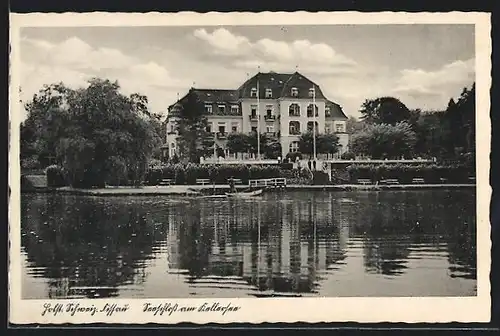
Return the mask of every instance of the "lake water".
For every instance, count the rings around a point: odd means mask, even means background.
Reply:
[[[476,239],[475,192],[471,190],[414,191],[292,192],[266,193],[261,198],[245,199],[202,199],[159,196],[155,197],[96,197],[38,194],[23,194],[21,202],[22,266],[22,294],[24,298],[97,298],[101,297],[148,298],[304,296],[476,296]]]

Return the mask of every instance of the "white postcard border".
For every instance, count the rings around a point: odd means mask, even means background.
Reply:
[[[220,323],[243,322],[253,323],[272,322],[446,322],[488,322],[490,318],[490,233],[489,210],[491,191],[489,183],[491,127],[489,115],[490,109],[491,61],[490,14],[469,12],[431,13],[396,13],[388,12],[372,13],[344,12],[330,13],[326,12],[314,13],[303,12],[223,13],[212,12],[203,14],[191,12],[130,14],[126,13],[96,13],[81,14],[71,13],[55,14],[51,13],[11,14],[10,120],[9,175],[10,194],[9,205],[9,237],[10,241],[9,266],[9,322],[18,324],[37,323],[150,323],[169,324],[183,322],[202,323]],[[23,27],[108,26],[182,26],[248,25],[390,24],[476,24],[476,86],[477,130],[476,135],[477,153],[477,297],[350,298],[250,299],[103,299],[81,300],[23,300],[21,294],[20,237],[20,209],[19,118],[20,105],[19,100],[19,30]],[[127,310],[109,315],[99,313],[92,315],[85,313],[47,313],[42,316],[45,304],[50,304],[53,309],[60,303],[65,306],[70,303],[77,303],[82,306],[94,306],[99,310],[107,304],[121,306],[128,305]],[[240,307],[235,311],[227,310],[224,314],[220,311],[200,312],[196,310],[181,312],[180,307],[198,308],[205,303],[211,305],[216,302],[222,307]],[[144,303],[149,303],[153,306],[173,307],[177,304],[178,310],[170,314],[167,308],[162,315],[143,312]]]

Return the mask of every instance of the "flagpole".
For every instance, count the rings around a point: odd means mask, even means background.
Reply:
[[[316,114],[315,95],[315,87],[313,86],[313,127],[313,155],[315,161],[316,159]]]
[[[258,67],[257,82],[257,124],[258,122],[257,131],[257,158],[260,162],[260,104],[259,95],[260,97],[259,90],[260,92],[259,86],[259,82],[260,66]]]

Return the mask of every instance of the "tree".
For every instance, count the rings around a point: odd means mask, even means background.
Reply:
[[[448,145],[446,140],[450,138],[449,128],[443,119],[444,112],[434,111],[433,112],[423,113],[420,114],[418,119],[414,128],[417,139],[415,146],[415,153],[422,156],[439,157],[443,157],[446,153]]]
[[[399,122],[405,121],[411,124],[415,117],[413,113],[399,100],[393,97],[383,97],[371,100],[365,100],[361,107],[360,111],[362,115],[360,119],[369,124],[385,124],[394,125]]]
[[[338,152],[338,137],[334,134],[316,134],[316,153],[327,154],[332,154]],[[298,142],[299,151],[304,154],[309,154],[311,158],[315,150],[314,149],[313,132],[307,132],[302,134],[299,138],[299,144]]]
[[[359,154],[368,155],[375,159],[394,158],[398,158],[402,156],[407,156],[412,155],[413,150],[416,140],[416,136],[410,125],[405,122],[400,122],[395,125],[383,124],[374,124],[368,125],[366,129],[355,136],[353,136],[351,147],[353,152]]]
[[[249,151],[250,144],[249,141],[250,140],[248,135],[243,133],[232,133],[228,135],[228,136],[226,145],[230,152],[233,153],[245,153]]]
[[[281,156],[282,150],[281,144],[278,138],[276,137],[267,137],[266,142],[265,140],[265,145],[262,150],[264,150],[262,152],[265,158],[274,159],[276,159]]]
[[[248,134],[240,133],[231,133],[228,137],[227,143],[226,145],[230,152],[235,153],[248,153],[257,154],[258,152],[257,133]],[[267,158],[275,159],[281,155],[281,145],[277,137],[270,137],[265,134],[260,134],[260,154]]]
[[[148,119],[154,132],[153,133],[154,136],[153,141],[153,150],[152,157],[155,159],[161,160],[162,156],[161,146],[165,141],[164,130],[164,126],[161,121],[161,115],[153,113],[151,113]]]
[[[177,127],[179,137],[178,138],[179,156],[180,154],[181,159],[193,162],[199,162],[200,157],[208,155],[213,149],[212,135],[207,130],[208,124],[207,119],[203,112],[204,110],[203,104],[194,92],[190,92],[180,104],[181,108],[179,116],[179,121]]]
[[[55,162],[66,170],[73,186],[80,187],[103,186],[107,183],[118,180],[127,180],[137,184],[142,180],[158,136],[152,123],[150,114],[147,108],[147,97],[136,94],[127,97],[119,92],[120,86],[115,82],[95,78],[89,81],[88,87],[75,90],[68,88],[62,83],[46,86],[25,105],[29,115],[23,126],[34,132],[29,140],[40,155],[42,161],[49,156],[55,156]],[[25,128],[24,135],[30,133]]]
[[[346,130],[348,134],[353,134],[357,133],[365,128],[366,124],[366,123],[357,119],[356,117],[352,116],[347,120],[346,125]]]
[[[326,154],[333,154],[337,152],[338,151],[339,143],[339,139],[337,135],[333,134],[320,134],[317,140],[317,148],[319,153]]]

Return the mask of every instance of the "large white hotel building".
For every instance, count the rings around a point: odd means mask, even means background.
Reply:
[[[346,122],[348,118],[339,105],[327,99],[318,85],[298,72],[290,74],[272,72],[264,73],[259,72],[244,83],[237,89],[201,89],[191,88],[188,93],[169,108],[166,124],[166,142],[164,146],[164,153],[171,157],[177,153],[177,136],[176,126],[183,101],[190,95],[197,95],[202,104],[209,123],[209,131],[214,134],[217,146],[225,150],[228,133],[247,133],[260,131],[261,134],[278,137],[282,147],[282,158],[288,153],[298,151],[298,141],[301,133],[313,130],[313,126],[316,122],[316,133],[334,133],[339,137],[340,155],[348,150],[349,136],[346,131]]]

